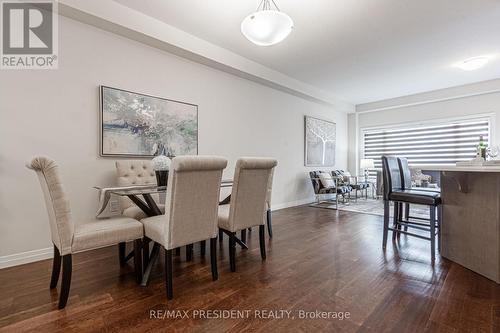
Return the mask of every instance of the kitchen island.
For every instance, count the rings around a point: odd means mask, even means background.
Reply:
[[[431,166],[418,166],[419,170],[440,171],[440,183],[443,208],[440,252],[442,256],[484,276],[500,284],[500,166],[445,166],[441,167]]]

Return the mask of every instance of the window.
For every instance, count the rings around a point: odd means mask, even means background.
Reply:
[[[490,139],[490,120],[486,118],[480,118],[421,126],[393,127],[389,128],[363,131],[363,138],[364,158],[374,159],[376,169],[382,169],[381,155],[393,155],[407,157],[410,165],[416,166],[421,165],[453,165],[457,162],[471,159],[476,156],[476,148],[482,134],[484,142],[488,144]]]

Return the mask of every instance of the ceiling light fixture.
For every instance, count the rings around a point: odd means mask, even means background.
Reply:
[[[260,46],[268,46],[276,44],[284,40],[289,35],[293,28],[293,21],[288,15],[280,11],[274,0],[262,0],[257,9],[257,11],[247,16],[241,23],[241,32],[250,41]]]
[[[476,57],[468,59],[467,59],[456,64],[455,66],[463,70],[468,71],[476,70],[482,67],[488,63],[489,59],[489,57],[483,56],[478,56],[480,57]]]

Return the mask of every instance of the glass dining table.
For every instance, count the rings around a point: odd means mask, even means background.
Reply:
[[[159,186],[156,184],[148,184],[146,185],[139,185],[112,187],[104,187],[94,186],[95,189],[99,190],[99,202],[96,217],[99,217],[105,210],[110,200],[112,195],[119,196],[126,196],[149,217],[163,214],[158,206],[157,202],[152,196],[156,194],[165,195],[168,186]],[[141,285],[146,286],[148,282],[152,267],[158,257],[160,245],[154,242],[151,254],[149,250],[149,241],[143,243],[143,266],[145,268]],[[233,183],[231,179],[221,180],[221,188],[225,188],[232,187]],[[232,195],[228,194],[224,199],[219,202],[219,205],[228,204]],[[134,256],[133,250],[125,258],[125,263]],[[244,248],[248,248],[243,241],[237,239],[237,243]],[[180,249],[176,249],[176,254],[180,256]],[[192,249],[192,244],[187,246],[190,252]]]
[[[147,184],[145,185],[137,185],[113,187],[104,187],[94,186],[95,189],[99,190],[99,203],[96,217],[99,217],[105,210],[110,200],[111,195],[122,196],[126,196],[145,213],[148,217],[162,214],[156,202],[151,195],[156,194],[166,194],[167,186],[159,186],[155,184]],[[221,181],[221,188],[232,187],[233,181],[234,180],[228,179]],[[226,204],[230,202],[230,195],[220,202],[220,204]],[[143,199],[139,198],[142,196]]]

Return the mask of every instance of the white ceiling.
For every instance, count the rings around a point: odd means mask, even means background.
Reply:
[[[114,0],[119,3],[143,13],[306,83],[341,97],[355,104],[359,104],[496,78],[500,78],[500,0],[275,0],[282,10],[291,16],[295,24],[294,31],[283,43],[268,47],[259,47],[249,42],[240,32],[240,24],[244,17],[255,10],[260,0]],[[478,71],[466,72],[452,66],[455,62],[479,55],[491,55],[496,56],[488,65]]]

